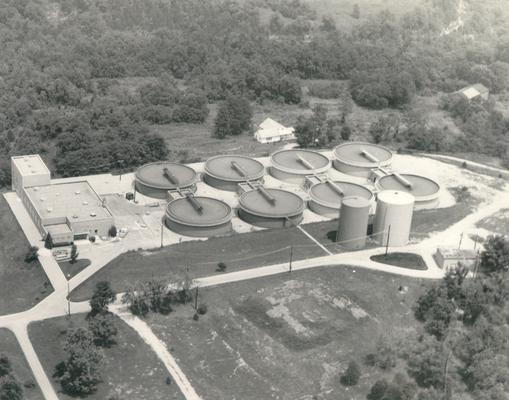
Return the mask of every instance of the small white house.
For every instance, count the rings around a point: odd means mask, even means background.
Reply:
[[[272,143],[281,141],[292,140],[296,138],[294,132],[294,127],[286,127],[277,122],[270,118],[268,118],[260,124],[259,128],[254,135],[255,139],[261,143]]]
[[[445,269],[454,268],[461,264],[471,269],[475,266],[477,255],[475,251],[466,249],[449,248],[439,247],[436,252],[434,256],[437,263],[439,267]]]
[[[485,101],[489,99],[489,89],[479,83],[464,88],[459,90],[460,91],[455,92],[469,101],[479,98]]]

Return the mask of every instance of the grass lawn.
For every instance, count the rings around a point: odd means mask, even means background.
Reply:
[[[372,256],[371,260],[382,263],[404,268],[418,270],[426,270],[427,267],[422,257],[416,254],[408,253],[392,252],[394,253],[383,254]]]
[[[486,229],[496,234],[503,235],[507,235],[509,232],[509,209],[503,209],[489,217],[482,220],[477,224],[478,227]]]
[[[324,251],[317,246],[297,228],[290,228],[260,231],[214,238],[204,241],[192,241],[168,246],[160,250],[125,253],[116,258],[87,281],[72,292],[71,297],[74,301],[89,299],[97,282],[104,280],[110,281],[114,290],[118,292],[124,291],[130,284],[139,280],[146,280],[151,278],[177,280],[185,276],[187,267],[189,276],[193,278],[206,276],[216,273],[217,263],[224,262],[228,265],[226,272],[289,261],[290,252],[288,246],[294,246],[293,253],[294,260],[326,255]],[[337,221],[330,221],[304,225],[305,229],[321,242],[325,244],[332,244],[329,233],[337,227]]]
[[[5,354],[11,362],[14,374],[23,386],[23,395],[25,400],[43,400],[44,398],[35,381],[35,379],[29,366],[13,333],[6,329],[0,329],[0,354]]]
[[[0,315],[22,311],[30,308],[36,304],[42,299],[52,292],[52,287],[47,278],[39,262],[28,264],[24,263],[24,258],[27,252],[29,245],[16,219],[10,209],[4,197],[0,193],[0,225],[2,228],[0,231]]]
[[[158,337],[164,341],[199,394],[208,400],[240,399],[244,400],[275,399],[289,400],[306,399],[336,400],[341,399],[365,399],[371,385],[384,374],[380,370],[364,365],[363,360],[366,354],[372,351],[379,335],[386,335],[395,346],[415,331],[418,324],[413,317],[411,306],[426,286],[419,280],[397,277],[383,273],[346,267],[328,267],[285,274],[203,289],[200,292],[200,301],[208,305],[208,313],[196,321],[192,321],[193,310],[191,306],[178,308],[168,316],[150,314],[147,320]],[[362,375],[359,385],[348,389],[340,385],[339,378],[350,360],[356,360],[361,365]],[[399,286],[408,286],[406,294],[398,293]],[[392,379],[393,371],[386,376]]]
[[[165,379],[169,376],[164,366],[159,360],[156,355],[129,326],[123,323],[120,319],[116,319],[118,330],[117,345],[103,351],[104,356],[102,370],[103,382],[99,385],[96,393],[85,398],[89,399],[106,400],[111,396],[115,399],[151,400],[184,399],[175,383],[167,384]],[[29,326],[30,337],[48,376],[53,376],[55,366],[66,357],[63,347],[69,322],[65,316],[34,323]],[[85,314],[72,316],[72,323],[74,327],[86,326]],[[59,383],[53,380],[54,386],[58,393],[61,400],[69,400],[75,398],[62,393]]]
[[[91,264],[91,261],[88,259],[77,259],[75,263],[71,263],[70,261],[63,261],[58,263],[61,269],[65,276],[69,279],[71,278],[83,270]]]

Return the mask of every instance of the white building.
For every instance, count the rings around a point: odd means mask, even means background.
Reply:
[[[260,124],[259,128],[254,135],[255,139],[261,143],[272,143],[281,141],[292,140],[296,138],[294,132],[294,127],[286,127],[277,122],[270,118],[268,118]]]
[[[485,101],[489,99],[489,89],[479,83],[464,88],[456,92],[454,92],[470,101],[479,98]]]
[[[454,268],[461,264],[471,269],[473,268],[476,262],[477,256],[476,252],[472,250],[465,249],[449,248],[439,247],[436,252],[434,256],[437,263],[439,267],[445,269]]]

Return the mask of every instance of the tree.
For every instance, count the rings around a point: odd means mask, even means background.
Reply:
[[[396,352],[385,337],[380,337],[377,342],[375,352],[371,353],[366,356],[366,363],[371,366],[375,366],[380,368],[384,370],[389,370],[396,366],[397,356]]]
[[[78,247],[74,244],[72,244],[71,249],[70,258],[70,262],[71,264],[75,263],[77,258],[79,254],[77,248]]]
[[[49,232],[46,234],[45,241],[45,248],[48,249],[52,249],[54,245],[53,244],[53,240],[51,234]]]
[[[410,352],[407,364],[407,370],[409,375],[414,378],[418,385],[425,388],[434,387],[443,387],[444,379],[444,368],[446,359],[446,355],[442,347],[441,343],[432,336],[426,336],[420,341],[414,343]]]
[[[307,118],[302,116],[300,116],[297,120],[294,131],[297,139],[297,143],[302,147],[317,147],[325,145],[327,141],[327,133],[328,129],[327,122],[327,111],[323,106],[319,105],[313,109],[313,115]]]
[[[360,18],[360,8],[358,3],[354,4],[352,12],[352,16],[353,18],[358,19]]]
[[[87,395],[93,393],[101,381],[100,372],[100,367],[102,359],[102,355],[97,350],[94,344],[94,338],[89,330],[82,328],[78,328],[69,330],[66,340],[65,349],[68,355],[68,359],[57,365],[55,375],[59,381],[64,392],[73,395]]]
[[[12,365],[8,357],[4,354],[0,354],[0,377],[2,377],[8,375],[12,372]]]
[[[345,123],[341,129],[341,136],[342,140],[346,141],[350,140],[350,139],[352,132],[351,128],[347,125]]]
[[[108,233],[108,235],[113,238],[117,236],[117,229],[115,225],[113,225],[109,228]]]
[[[495,274],[500,273],[505,274],[509,269],[509,241],[502,236],[490,236],[484,246],[484,250],[481,255],[480,269],[486,274]]]
[[[112,289],[108,281],[101,281],[97,283],[94,291],[90,301],[91,310],[89,315],[94,316],[98,314],[108,313],[108,305],[115,301],[116,295]]]
[[[213,135],[219,138],[223,138],[230,135],[238,135],[250,128],[252,115],[251,105],[248,100],[242,97],[229,95],[220,105],[215,121]]]
[[[299,78],[288,76],[286,75],[281,78],[278,84],[277,90],[277,94],[282,97],[287,104],[296,104],[300,103],[302,95],[302,91]]]
[[[22,387],[16,378],[11,374],[9,374],[4,376],[0,377],[0,400],[23,400],[23,391]]]
[[[114,316],[110,313],[99,313],[88,319],[88,323],[89,329],[92,334],[94,338],[94,343],[98,346],[109,348],[116,343],[115,337],[119,331],[115,325]]]
[[[30,246],[24,259],[25,263],[31,263],[37,260],[38,260],[38,252],[39,248],[36,246]]]
[[[354,361],[350,361],[347,368],[342,376],[340,380],[343,385],[348,386],[353,386],[357,384],[360,378],[361,374],[360,366]]]

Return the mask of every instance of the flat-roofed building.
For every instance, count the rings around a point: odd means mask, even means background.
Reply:
[[[12,189],[20,195],[23,188],[38,185],[49,185],[51,178],[50,172],[44,162],[39,155],[27,155],[23,156],[17,156],[11,157]]]
[[[49,231],[56,243],[56,234],[63,243],[78,239],[84,239],[91,235],[107,236],[109,228],[114,224],[112,215],[103,203],[102,199],[93,189],[87,181],[74,182],[24,188],[25,195],[22,199],[26,208],[43,236]]]
[[[113,216],[88,181],[81,181],[65,183],[52,184],[49,170],[39,155],[28,155],[11,157],[12,175],[12,187],[17,193],[43,238],[49,233],[55,245],[66,244],[78,239],[85,239],[91,235],[107,236],[109,230],[114,223]]]
[[[437,263],[439,267],[444,269],[455,268],[460,264],[466,266],[464,267],[472,268],[475,266],[477,255],[475,251],[466,249],[449,248],[439,247],[436,252],[434,256]]]

